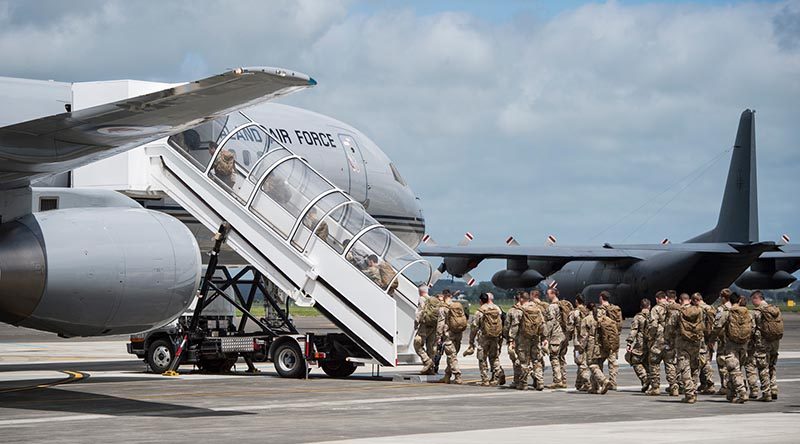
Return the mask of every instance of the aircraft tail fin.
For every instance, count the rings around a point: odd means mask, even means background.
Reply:
[[[758,216],[757,181],[755,129],[755,112],[747,109],[742,112],[735,141],[724,194],[717,224],[714,229],[688,242],[758,242],[759,235]]]

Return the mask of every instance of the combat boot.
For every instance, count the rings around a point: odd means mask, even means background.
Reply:
[[[759,399],[758,393],[755,393],[751,392],[748,397],[748,399],[752,400],[756,400]]]
[[[609,380],[607,380],[602,386],[600,390],[599,394],[604,395],[609,391],[612,386],[612,382]]]
[[[778,395],[779,394],[775,393],[771,395],[772,400],[776,400],[778,399]]]
[[[649,385],[647,384],[643,385],[642,384],[641,391],[642,393],[646,393],[649,389]]]
[[[480,386],[490,386],[490,382],[488,381],[481,381]]]
[[[660,396],[660,392],[658,388],[649,388],[645,393],[645,395],[650,396]]]
[[[502,386],[506,384],[506,378],[504,373],[502,371],[499,376],[497,381],[498,385]]]
[[[722,386],[719,390],[714,393],[717,395],[727,395],[728,391],[726,387]]]
[[[731,402],[735,404],[744,404],[747,400],[746,398],[740,397],[735,397]]]
[[[453,385],[454,384],[460,385],[464,383],[463,382],[461,374],[459,373],[458,375],[457,373],[453,381]]]
[[[688,404],[695,404],[697,399],[696,396],[687,396],[681,401]]]
[[[770,394],[766,393],[764,393],[759,399],[760,401],[765,402],[772,402],[772,397]]]
[[[707,395],[712,395],[716,393],[716,392],[714,389],[714,385],[712,384],[707,386],[701,390],[701,393]]]
[[[491,386],[498,386],[498,381],[496,380],[492,380],[490,381],[489,381],[488,385]]]
[[[433,368],[433,363],[434,362],[430,361],[426,363],[425,362],[419,374],[422,375],[428,375]]]
[[[519,382],[513,387],[516,388],[518,390],[529,390],[529,387],[527,383],[525,382]]]
[[[449,384],[450,383],[451,373],[446,371],[444,375],[441,379],[436,382],[440,383],[445,383]]]
[[[680,395],[679,388],[678,386],[673,384],[673,385],[670,386],[669,390],[669,394],[670,396],[674,396],[676,397]]]

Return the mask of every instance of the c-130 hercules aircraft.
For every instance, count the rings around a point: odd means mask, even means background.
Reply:
[[[223,220],[232,225],[227,244],[296,301],[312,303],[342,329],[368,355],[354,354],[358,358],[372,358],[387,366],[413,357],[411,322],[416,304],[416,284],[430,281],[430,265],[399,239],[416,246],[425,229],[416,197],[385,154],[364,135],[344,123],[308,111],[281,105],[255,104],[317,84],[311,77],[280,68],[243,68],[182,85],[124,83],[119,100],[107,100],[110,83],[60,84],[66,92],[62,103],[46,92],[60,86],[49,82],[0,78],[0,90],[18,116],[3,116],[0,141],[0,321],[70,336],[122,334],[147,330],[177,317],[193,301],[201,275],[200,249],[195,238],[209,238],[209,232],[195,233],[166,213],[185,208],[206,228],[216,229]],[[353,262],[372,254],[391,266],[395,278],[385,289],[368,278]],[[142,167],[148,181],[124,193],[163,211],[151,211],[115,190],[120,176]],[[128,163],[120,170],[102,160],[130,150]],[[40,187],[57,183],[61,173],[74,171],[72,188]],[[232,155],[236,166],[224,179],[219,161],[224,154]],[[87,164],[101,171],[80,171]],[[175,203],[165,200],[165,188]],[[80,183],[90,183],[93,188],[80,188]],[[33,104],[31,97],[45,98]],[[55,107],[67,110],[55,115]]]
[[[675,289],[680,292],[700,292],[708,302],[714,302],[720,290],[734,283],[745,289],[765,289],[784,288],[796,279],[790,274],[800,269],[800,247],[794,244],[777,246],[772,242],[759,242],[755,132],[755,111],[745,110],[741,115],[718,221],[715,228],[679,244],[666,243],[633,245],[606,244],[601,247],[566,246],[554,245],[539,247],[520,246],[510,237],[509,245],[500,247],[420,245],[419,251],[422,256],[444,257],[437,274],[448,272],[457,277],[463,276],[485,259],[494,258],[507,259],[507,268],[496,272],[491,281],[500,288],[529,288],[546,281],[548,285],[556,285],[562,297],[574,301],[575,295],[581,294],[586,301],[597,301],[600,291],[608,290],[627,316],[638,312],[640,298],[652,298],[657,290]]]

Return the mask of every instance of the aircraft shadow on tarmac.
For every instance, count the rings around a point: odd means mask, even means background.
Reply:
[[[114,416],[149,416],[179,418],[214,417],[249,415],[253,413],[230,411],[220,412],[202,408],[158,402],[144,401],[100,394],[54,388],[37,388],[29,390],[4,393],[0,393],[0,404],[6,409],[19,409],[84,414],[94,414]]]
[[[61,371],[65,369],[73,369],[90,372],[95,371],[133,371],[144,372],[147,366],[141,361],[87,361],[77,363],[71,362],[27,363],[0,365],[0,373],[5,372],[36,371],[44,371],[48,370],[55,371]]]

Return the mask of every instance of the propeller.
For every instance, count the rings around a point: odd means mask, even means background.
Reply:
[[[513,236],[509,236],[506,240],[506,245],[511,246],[520,246],[520,245]]]
[[[789,244],[790,242],[790,237],[788,234],[784,234],[781,236],[781,240],[786,244]]]
[[[546,239],[545,245],[550,246],[554,245],[557,243],[557,239],[554,235],[550,234],[552,235],[548,235]]]
[[[663,245],[667,245],[670,244],[670,240],[668,238],[664,238],[660,243]]]

